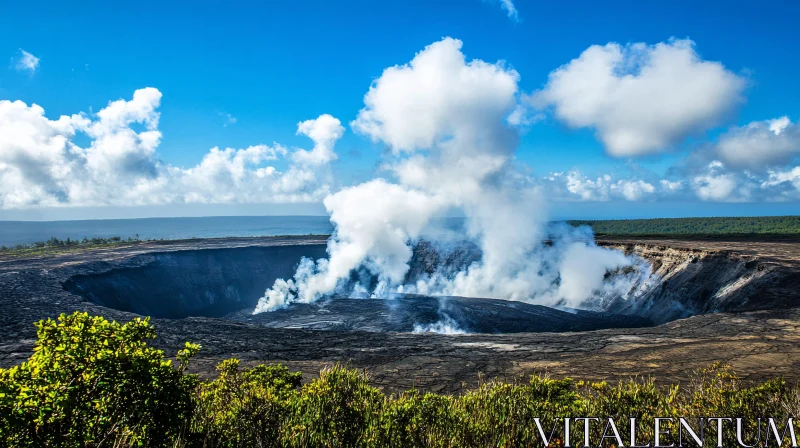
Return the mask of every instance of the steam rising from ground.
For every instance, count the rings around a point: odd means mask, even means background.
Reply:
[[[549,225],[545,199],[513,160],[520,133],[513,123],[519,123],[520,108],[517,72],[502,62],[467,61],[461,51],[461,41],[448,38],[424,48],[409,64],[388,68],[373,84],[364,98],[365,106],[350,127],[391,150],[384,166],[390,180],[379,178],[330,194],[323,202],[336,229],[328,244],[328,259],[302,261],[292,279],[278,279],[261,300],[253,313],[267,312],[295,302],[308,303],[333,294],[364,295],[384,298],[395,293],[489,297],[579,308],[605,291],[630,290],[639,275],[607,275],[611,272],[633,266],[636,261],[624,254],[595,246],[591,234],[582,229]],[[479,259],[455,272],[443,269],[411,280],[408,275],[413,245],[424,238],[437,244],[469,243],[481,250]],[[457,210],[465,216],[465,228],[455,235],[433,231],[438,221],[434,218]],[[419,328],[419,331],[447,331],[446,321],[438,328]]]

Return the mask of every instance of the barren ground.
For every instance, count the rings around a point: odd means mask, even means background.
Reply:
[[[370,371],[373,383],[390,391],[414,387],[426,390],[454,392],[479,381],[479,377],[513,379],[535,372],[595,380],[613,380],[646,375],[656,376],[661,382],[686,382],[691,372],[716,361],[730,363],[744,378],[755,380],[781,375],[792,381],[800,381],[800,307],[796,298],[800,289],[800,242],[749,239],[738,241],[636,238],[604,239],[600,244],[681,248],[740,253],[790,273],[788,279],[769,292],[769,308],[730,313],[714,313],[679,320],[656,327],[568,333],[521,333],[501,335],[441,335],[401,333],[340,332],[269,328],[211,318],[153,319],[160,337],[154,343],[172,355],[186,340],[201,343],[203,348],[191,369],[204,375],[212,374],[215,363],[233,355],[248,363],[279,362],[304,372],[304,380],[311,379],[322,366],[339,362]],[[64,290],[61,284],[72,275],[106,270],[124,263],[134,255],[179,250],[260,245],[322,244],[324,237],[276,237],[272,238],[240,238],[142,243],[130,246],[25,259],[0,257],[0,366],[5,367],[19,363],[30,355],[35,336],[33,321],[80,309],[122,321],[136,315],[94,305]]]

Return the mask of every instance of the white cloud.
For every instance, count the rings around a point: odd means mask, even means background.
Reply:
[[[114,101],[98,112],[96,121],[85,121],[81,129],[92,139],[91,145],[85,152],[87,167],[94,173],[104,173],[109,176],[141,175],[151,177],[156,175],[157,165],[155,152],[162,136],[157,126],[161,115],[156,111],[160,104],[162,93],[153,87],[136,90],[131,101],[121,100]],[[137,133],[130,126],[135,123],[145,125],[145,130]]]
[[[693,186],[697,195],[701,200],[712,201],[730,201],[737,185],[734,175],[723,171],[724,165],[718,161],[714,161],[709,164],[707,173],[696,176],[692,180]]]
[[[772,171],[768,172],[768,178],[761,183],[761,188],[771,191],[769,199],[775,201],[788,201],[800,199],[800,165],[789,169]]]
[[[587,201],[591,200],[606,201],[610,199],[609,194],[609,189],[612,182],[611,176],[607,174],[599,177],[595,180],[591,180],[578,171],[570,171],[565,178],[567,190],[582,200]]]
[[[161,162],[156,151],[162,136],[158,128],[161,93],[152,87],[136,90],[131,100],[115,100],[93,116],[78,114],[51,120],[45,117],[44,109],[35,104],[30,106],[20,101],[0,101],[0,208],[23,208],[39,206],[54,206],[139,205],[181,203],[270,203],[319,201],[331,191],[330,179],[326,178],[325,162],[334,159],[333,146],[342,132],[321,135],[300,125],[299,132],[310,136],[315,142],[315,149],[306,153],[314,154],[320,144],[324,146],[324,157],[315,159],[314,165],[289,163],[283,172],[268,163],[281,161],[289,152],[280,145],[256,145],[244,149],[212,148],[197,166],[185,169]],[[83,133],[91,140],[87,148],[75,143],[77,135]],[[327,114],[316,120],[324,122],[339,121]]]
[[[615,186],[621,193],[626,200],[631,201],[637,201],[642,199],[646,196],[655,192],[655,188],[653,185],[642,180],[620,180]]]
[[[237,120],[237,118],[231,114],[227,113],[219,112],[218,115],[224,119],[223,126],[223,127],[227,127],[229,125],[236,124]]]
[[[671,181],[667,179],[660,179],[659,183],[663,192],[667,194],[673,194],[681,191],[684,187],[684,181]]]
[[[608,201],[616,199],[623,199],[629,201],[635,201],[655,199],[656,187],[648,182],[637,178],[615,180],[613,176],[609,174],[599,176],[595,179],[591,179],[578,170],[572,170],[565,175],[561,173],[553,173],[540,180],[544,182],[548,196],[557,199],[588,201]]]
[[[548,81],[543,89],[533,94],[531,101],[537,108],[551,108],[556,118],[573,128],[594,128],[609,154],[620,157],[629,157],[660,152],[680,143],[687,137],[716,125],[741,101],[746,80],[725,68],[721,63],[703,60],[697,53],[691,40],[673,40],[653,45],[639,43],[622,46],[616,43],[590,47],[577,58],[550,73]]]
[[[592,178],[576,169],[568,172],[558,172],[530,179],[540,190],[543,195],[554,201],[587,202],[622,201],[639,202],[677,201],[740,202],[783,202],[800,200],[800,167],[792,167],[770,170],[763,174],[755,174],[751,172],[732,169],[719,161],[713,161],[691,172],[677,173],[673,172],[669,177],[660,177],[652,173],[643,178],[635,176],[620,176],[609,174],[602,174]]]
[[[751,169],[756,170],[779,165],[784,165],[789,162],[800,153],[800,126],[796,123],[792,123],[788,117],[784,116],[776,119],[752,122],[745,126],[733,129],[722,135],[716,146],[716,151],[721,160],[733,167]]]
[[[446,38],[427,47],[416,55],[409,64],[387,68],[373,84],[364,98],[365,105],[351,125],[355,131],[368,136],[375,141],[383,141],[396,152],[430,148],[447,139],[460,140],[482,139],[490,142],[495,136],[488,134],[499,131],[498,125],[487,127],[484,123],[499,123],[515,110],[518,74],[499,63],[493,64],[478,60],[467,62],[461,52],[462,42],[451,38]],[[486,132],[487,136],[472,135],[477,132]]]
[[[506,11],[509,18],[517,22],[519,18],[518,16],[518,12],[512,0],[499,0],[502,8]]]
[[[31,73],[35,72],[39,68],[40,59],[32,54],[20,48],[20,55],[16,61],[15,66],[17,70],[22,71],[27,71]]]
[[[345,130],[340,121],[329,114],[324,114],[315,119],[305,121],[298,123],[298,127],[297,134],[302,134],[308,136],[314,143],[314,147],[311,151],[301,150],[295,151],[292,156],[295,161],[299,163],[312,166],[326,164],[334,160],[338,157],[333,150],[334,145],[342,136]]]

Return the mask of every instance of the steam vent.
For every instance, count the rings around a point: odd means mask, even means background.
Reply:
[[[336,294],[311,303],[295,302],[266,313],[252,314],[257,304],[277,279],[290,279],[304,256],[314,260],[326,257],[326,237],[221,238],[150,242],[93,251],[24,258],[0,258],[0,366],[15,365],[29,356],[35,336],[31,322],[80,309],[121,321],[150,315],[160,334],[154,344],[172,354],[187,340],[204,346],[192,369],[208,375],[219,360],[235,355],[246,363],[280,362],[309,373],[337,361],[370,370],[374,383],[390,391],[413,387],[436,391],[454,391],[478,381],[479,374],[508,379],[535,372],[610,380],[652,374],[664,381],[686,381],[688,373],[713,361],[728,361],[745,377],[753,379],[781,375],[798,380],[798,354],[800,291],[800,246],[782,241],[740,242],[661,240],[600,240],[597,244],[636,258],[638,280],[621,289],[610,289],[578,309],[563,303],[534,304],[521,301],[439,295],[393,293],[380,298]],[[460,247],[444,252],[423,243],[416,245],[406,280],[411,284],[440,269],[468,266],[476,258],[474,247]],[[630,276],[630,270],[614,274]]]

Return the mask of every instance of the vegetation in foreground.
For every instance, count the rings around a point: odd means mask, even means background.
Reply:
[[[587,225],[591,227],[597,235],[649,236],[678,235],[790,235],[800,236],[800,216],[778,216],[774,217],[723,217],[701,218],[669,218],[649,219],[568,221],[572,226]]]
[[[0,370],[0,447],[123,447],[127,446],[172,447],[518,447],[543,445],[534,418],[538,418],[548,433],[556,419],[566,417],[601,416],[627,422],[629,417],[637,418],[641,440],[653,440],[653,417],[738,416],[755,425],[757,417],[787,418],[800,410],[798,390],[779,378],[756,385],[743,384],[726,366],[715,365],[698,373],[687,386],[662,386],[651,380],[632,380],[614,385],[535,376],[522,383],[487,382],[459,396],[410,391],[389,397],[370,385],[366,373],[338,366],[323,370],[318,379],[301,386],[301,374],[278,365],[243,368],[235,358],[219,363],[217,378],[205,382],[185,370],[200,346],[189,343],[177,355],[175,364],[146,343],[156,335],[147,318],[123,324],[79,313],[36,323],[38,337],[32,357],[21,365]],[[581,424],[571,430],[572,441],[583,441]],[[562,446],[564,434],[557,431],[551,446]],[[725,432],[725,446],[736,446],[733,433]],[[599,440],[603,427],[590,428],[592,440]],[[708,427],[706,438],[716,445],[715,428]],[[673,442],[675,437],[663,436],[664,445]]]

